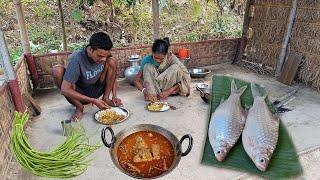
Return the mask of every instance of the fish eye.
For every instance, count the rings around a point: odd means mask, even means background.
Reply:
[[[216,152],[219,154],[222,152],[220,151]]]
[[[263,163],[264,163],[264,159],[261,159],[260,162]]]

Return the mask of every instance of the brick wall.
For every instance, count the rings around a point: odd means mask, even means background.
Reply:
[[[172,52],[176,53],[180,47],[185,47],[190,49],[190,53],[191,59],[188,66],[191,67],[196,67],[229,62],[233,61],[235,56],[239,39],[218,39],[198,42],[188,43],[172,43],[171,48]],[[68,58],[71,53],[69,52],[63,52],[65,53],[60,53],[41,55],[34,55],[34,59],[36,63],[36,66],[39,77],[39,88],[49,88],[54,87],[53,80],[51,73],[52,66],[57,64],[61,64],[66,66],[68,63]],[[112,54],[118,61],[118,71],[117,73],[119,77],[124,77],[123,73],[126,68],[130,66],[130,64],[128,61],[128,57],[134,54],[138,54],[142,57],[146,55],[151,53],[151,45],[142,45],[144,46],[139,46],[120,48],[115,48],[112,50]]]

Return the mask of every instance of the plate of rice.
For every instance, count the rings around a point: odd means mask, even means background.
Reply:
[[[161,112],[168,111],[170,108],[169,104],[166,102],[151,102],[153,103],[148,103],[147,107],[146,107],[149,111],[154,112]]]
[[[127,109],[120,107],[112,107],[109,109],[101,110],[97,111],[94,115],[94,119],[98,122],[102,124],[109,125],[117,124],[125,121],[129,116],[129,112]]]

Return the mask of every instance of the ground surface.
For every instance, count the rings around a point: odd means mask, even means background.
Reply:
[[[155,124],[163,127],[174,133],[179,139],[185,134],[191,134],[194,139],[194,145],[190,154],[182,158],[178,166],[169,174],[161,178],[162,179],[225,179],[257,179],[257,178],[241,172],[211,167],[200,164],[204,144],[206,135],[206,130],[208,119],[208,110],[209,106],[200,99],[199,92],[192,85],[192,93],[190,97],[186,98],[177,96],[168,98],[168,102],[177,107],[177,109],[162,113],[151,113],[144,109],[146,103],[143,99],[142,94],[123,80],[119,80],[119,96],[124,102],[125,106],[130,112],[130,117],[126,122],[112,127],[116,133],[123,129],[138,124]],[[316,147],[320,146],[320,94],[307,88],[302,87],[299,91],[296,98],[288,104],[293,110],[282,115],[282,119],[292,137],[297,150],[301,155],[300,157],[304,170],[303,176],[297,179],[316,179],[320,178],[319,168],[320,164],[318,160],[320,156],[320,150]],[[70,117],[74,109],[59,93],[57,90],[48,90],[36,93],[35,98],[40,104],[43,110],[42,114],[32,120],[27,130],[32,145],[41,150],[46,150],[54,147],[64,140],[61,135],[62,131],[60,121]],[[233,76],[244,80],[251,81],[264,85],[272,101],[279,97],[298,87],[298,85],[294,86],[286,86],[269,77],[258,75],[236,66],[225,64],[224,65],[212,66],[208,67],[215,73],[220,74],[229,74]],[[74,179],[130,179],[129,177],[121,173],[113,164],[107,148],[103,147],[96,151],[94,155],[96,157],[92,164],[85,173]],[[97,123],[93,119],[93,114],[99,109],[87,105],[82,122],[86,128],[89,135],[97,141],[100,141],[100,131],[103,126]],[[10,179],[40,179],[21,170],[17,164],[13,161],[10,170]],[[193,84],[200,81],[210,84],[210,76],[203,79],[193,79]]]

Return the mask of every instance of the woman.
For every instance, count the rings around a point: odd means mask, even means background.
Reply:
[[[166,99],[169,95],[179,94],[183,96],[189,96],[190,92],[190,83],[191,79],[187,69],[179,60],[176,56],[169,52],[169,46],[170,46],[168,38],[154,40],[152,48],[152,55],[148,55],[144,57],[142,61],[140,70],[135,79],[135,84],[138,89],[143,93],[146,101],[151,101],[153,102],[159,99]]]

